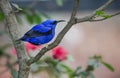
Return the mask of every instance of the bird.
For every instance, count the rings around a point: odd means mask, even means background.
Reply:
[[[56,20],[51,19],[44,21],[41,23],[34,26],[28,31],[23,35],[24,36],[18,39],[19,40],[23,41],[28,42],[34,45],[40,45],[45,44],[49,42],[53,39],[55,35],[55,31],[56,25],[60,22],[65,22],[65,20]]]

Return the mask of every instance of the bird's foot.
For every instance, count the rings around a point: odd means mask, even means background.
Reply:
[[[49,44],[45,44],[42,46],[47,48]]]

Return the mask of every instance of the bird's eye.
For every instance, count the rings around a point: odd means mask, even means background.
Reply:
[[[52,22],[52,24],[57,24],[57,21],[53,21],[55,22]]]

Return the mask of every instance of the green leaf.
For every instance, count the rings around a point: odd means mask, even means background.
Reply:
[[[102,61],[101,63],[110,70],[113,71],[114,71],[114,69],[111,65],[107,63]]]
[[[86,71],[90,72],[93,71],[94,71],[94,66],[90,65],[88,65],[86,69]]]
[[[11,74],[13,78],[18,78],[18,73],[15,69],[11,69]]]
[[[35,13],[33,17],[34,17],[34,23],[38,24],[42,22],[42,18],[39,16],[42,16],[38,13]]]
[[[74,78],[74,71],[68,66],[64,64],[59,64],[63,67],[62,68],[60,68],[64,70],[64,74],[65,72],[68,76],[68,78]]]
[[[11,4],[18,10],[22,10],[24,9],[20,8],[17,4],[13,3]]]
[[[24,13],[26,20],[31,24],[38,24],[42,22],[42,18],[40,13],[38,12],[34,12],[34,10],[31,14],[30,12],[32,11],[28,12],[28,11]]]
[[[4,14],[0,12],[0,21],[3,21],[5,17],[4,18]]]
[[[27,21],[31,24],[35,23],[34,22],[34,17],[26,13],[25,16]]]
[[[103,15],[103,17],[107,19],[112,17],[109,15]]]
[[[88,62],[88,64],[89,66],[98,67],[100,66],[100,60],[98,59],[90,59]]]
[[[63,6],[63,0],[56,0],[57,5],[59,6]]]
[[[87,78],[89,76],[89,72],[85,71],[81,72],[79,76],[82,78]]]
[[[68,54],[70,55],[67,55],[67,60],[72,61],[74,61],[74,57],[73,59],[72,55]]]
[[[103,11],[99,10],[97,10],[95,14],[99,16],[103,15],[105,13]]]
[[[98,10],[98,12],[97,10],[95,14],[102,17],[107,18],[105,19],[112,17],[110,15],[100,10]]]
[[[31,72],[35,73],[40,72],[43,70],[47,70],[48,66],[49,67],[47,63],[43,62],[39,63],[35,63],[31,65]]]
[[[74,72],[74,76],[79,76],[81,71],[81,67],[79,65],[79,68],[78,66]]]
[[[67,73],[73,73],[73,70],[69,67],[67,65],[61,64],[61,66],[65,69]]]
[[[94,55],[94,56],[90,58],[97,60],[101,60],[102,58],[102,56],[100,55]]]

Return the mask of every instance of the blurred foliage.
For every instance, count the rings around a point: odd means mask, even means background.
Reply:
[[[5,45],[0,47],[0,56],[9,56],[11,55],[7,54],[5,50],[11,46],[11,44],[7,44]]]
[[[113,71],[114,69],[111,65],[105,62],[103,62],[102,56],[98,55],[94,55],[92,58],[91,56],[88,62],[88,64],[86,68],[86,69],[83,70],[81,66],[78,67],[74,70],[67,65],[62,61],[59,61],[49,57],[43,58],[45,59],[40,60],[37,62],[31,65],[31,71],[32,73],[36,73],[44,71],[48,72],[47,73],[50,77],[51,78],[59,78],[63,76],[61,75],[67,75],[68,77],[69,78],[89,78],[87,77],[91,78],[95,78],[93,74],[93,72],[94,72],[96,68],[101,67],[99,66],[103,65],[109,69],[109,70]]]
[[[34,12],[31,14],[28,12],[24,12],[24,16],[25,16],[27,21],[31,24],[40,24],[38,23],[42,22],[42,18],[41,17],[42,15],[40,13],[32,11]]]
[[[104,61],[103,62],[102,56],[98,55],[93,56],[91,59],[95,59],[93,63],[96,63],[93,65],[98,64],[95,66],[99,66],[99,63],[103,65],[111,71],[114,71],[114,68],[108,63]]]
[[[46,12],[41,12],[37,10],[34,9],[34,6],[30,7],[32,6],[18,7],[20,6],[14,3],[12,3],[12,5],[14,9],[14,11],[16,15],[17,19],[19,23],[20,24],[21,24],[21,20],[19,16],[24,16],[26,21],[31,24],[38,24],[42,22],[44,17],[46,19],[50,19],[50,18],[49,14],[44,13]],[[58,6],[62,6],[64,1],[62,0],[56,0],[56,2]],[[1,23],[4,19],[5,18],[3,13],[0,12],[0,21]]]
[[[59,61],[54,59],[50,57],[47,57],[31,65],[31,69],[30,72],[33,73],[38,73],[44,71],[46,71],[48,75],[52,78],[59,78],[63,76],[61,75],[67,75],[68,77],[69,78],[95,78],[93,74],[94,70],[101,65],[103,65],[111,71],[114,71],[114,68],[108,63],[104,61],[103,62],[102,56],[98,55],[95,55],[89,59],[88,64],[85,70],[83,70],[81,66],[77,67],[75,70],[71,68],[62,61]],[[27,7],[29,6],[23,7],[18,7],[20,6],[14,3],[12,3],[12,4],[15,9],[15,13],[18,21],[21,25],[21,18],[20,20],[19,16],[24,16],[26,21],[31,24],[37,24],[43,21],[43,18],[50,19],[50,16],[47,14],[43,12],[40,12],[36,10],[32,7]],[[13,78],[17,78],[18,74],[18,73],[12,66],[12,64],[8,66],[11,71],[11,74]],[[96,11],[96,15],[101,16],[99,17],[110,18],[111,16],[102,11]],[[6,55],[5,53],[5,49],[11,46],[11,44],[8,44],[2,47],[0,47],[0,56]],[[62,6],[63,4],[63,0],[56,0],[56,3],[59,5],[57,6]],[[5,17],[4,18],[4,14],[0,12],[0,21],[3,21]],[[70,55],[68,60],[73,60]],[[1,31],[0,34],[3,34]]]
[[[4,14],[0,12],[0,21],[3,21],[4,19]]]
[[[63,6],[63,0],[56,0],[57,5],[59,6]]]
[[[14,65],[17,64],[16,62],[12,64],[10,62],[9,60],[7,61],[6,67],[10,69],[10,72],[12,76],[12,78],[18,78],[18,71],[16,69],[14,69]],[[9,58],[8,58],[9,59]]]
[[[18,18],[17,18],[20,22],[19,16],[24,16],[26,21],[31,24],[38,24],[42,22],[43,20],[43,18],[50,19],[50,16],[45,13],[40,12],[35,10],[31,8],[30,8],[26,7],[28,8],[22,8],[24,9],[20,11],[16,13],[16,14]]]
[[[46,59],[40,60],[37,62],[31,65],[31,72],[35,73],[43,71],[43,70],[46,71],[49,76],[56,78],[59,78],[63,75],[61,74],[66,74],[70,75],[73,71],[72,69],[68,67],[68,66],[61,61],[59,61],[49,57],[44,58]]]
[[[113,71],[114,71],[114,68],[109,64],[103,61],[101,63],[110,70]]]
[[[24,16],[26,21],[31,24],[38,24],[42,22],[43,20],[43,18],[48,19],[50,19],[50,16],[47,14],[43,12],[40,12],[36,10],[32,7],[27,6],[25,7],[18,7],[20,6],[14,3],[11,4],[13,5],[15,14],[20,25],[22,23],[21,20],[20,16]],[[4,19],[5,18],[3,13],[0,12],[0,21],[1,23]],[[23,18],[22,20],[24,20]]]
[[[18,72],[14,69],[12,67],[11,72],[11,74],[13,78],[18,78]]]

